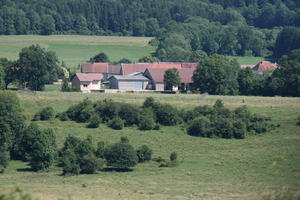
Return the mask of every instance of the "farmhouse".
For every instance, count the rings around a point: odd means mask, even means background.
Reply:
[[[114,75],[109,78],[110,87],[113,89],[128,90],[145,90],[148,84],[149,80],[144,76],[140,74],[136,75]]]
[[[103,78],[103,74],[99,73],[76,73],[76,74],[72,81],[72,87],[75,88],[80,89],[82,92],[87,93],[96,92],[100,90],[101,88],[101,81]]]
[[[262,61],[260,62],[253,67],[252,69],[257,72],[269,71],[273,71],[279,67],[277,63],[272,63],[268,61]]]

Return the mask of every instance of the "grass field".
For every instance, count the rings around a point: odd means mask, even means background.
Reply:
[[[93,136],[95,143],[100,140],[110,143],[118,141],[121,136],[127,136],[132,144],[136,147],[145,143],[153,149],[154,157],[161,156],[165,158],[173,151],[178,152],[181,164],[174,168],[159,168],[157,164],[153,162],[137,165],[132,172],[102,172],[92,175],[84,175],[65,177],[61,175],[62,170],[57,167],[52,167],[49,172],[32,173],[26,164],[18,161],[12,161],[4,174],[0,175],[0,192],[8,192],[17,186],[21,187],[24,191],[42,199],[134,199],[195,199],[214,200],[235,199],[256,200],[267,194],[288,188],[292,193],[299,192],[300,184],[300,131],[296,124],[296,119],[300,112],[300,98],[268,97],[255,97],[207,96],[201,99],[199,95],[187,95],[179,94],[173,95],[151,94],[156,99],[162,102],[172,104],[182,108],[191,108],[198,105],[212,104],[218,99],[222,99],[229,108],[235,108],[242,105],[247,105],[253,112],[272,117],[272,122],[281,124],[279,128],[263,135],[250,136],[243,140],[231,139],[217,139],[199,138],[188,136],[182,126],[172,127],[164,127],[157,131],[139,131],[134,127],[124,129],[120,131],[115,131],[102,124],[96,129],[88,129],[82,124],[69,121],[63,123],[57,120],[38,122],[42,128],[50,127],[54,129],[56,133],[58,146],[61,147],[66,136],[70,134],[83,138],[89,135]],[[141,104],[149,94],[97,94],[63,93],[55,91],[55,87],[47,87],[48,92],[26,93],[18,93],[28,122],[39,109],[47,105],[51,106],[58,112],[66,110],[69,106],[87,98],[94,100],[109,98],[118,101]]]
[[[78,66],[81,62],[85,62],[91,57],[100,52],[105,52],[109,57],[111,61],[117,61],[123,58],[127,58],[133,61],[137,61],[141,57],[148,55],[156,49],[148,45],[148,42],[153,38],[147,37],[127,37],[105,36],[89,36],[67,35],[37,36],[39,35],[23,35],[21,36],[0,36],[0,57],[5,57],[9,59],[17,59],[19,53],[22,48],[27,47],[33,44],[38,44],[49,50],[55,51],[60,61],[64,60],[68,67],[79,70]]]
[[[143,56],[148,55],[155,51],[155,47],[148,46],[148,42],[153,38],[145,37],[128,37],[106,36],[89,36],[67,35],[54,35],[50,36],[28,35],[23,35],[19,36],[0,36],[0,57],[5,57],[9,59],[18,59],[18,54],[22,48],[27,47],[33,44],[39,44],[48,50],[55,51],[60,61],[65,61],[67,66],[75,70],[79,71],[78,65],[83,62],[87,61],[91,57],[100,52],[105,52],[112,61],[117,61],[123,58],[127,58],[134,62]],[[240,64],[252,64],[254,65],[264,59],[261,57],[251,57],[229,56],[229,58],[234,58],[238,60]]]

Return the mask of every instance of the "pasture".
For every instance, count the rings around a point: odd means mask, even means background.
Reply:
[[[153,38],[149,37],[129,37],[107,36],[91,36],[69,35],[53,35],[49,36],[31,35],[20,35],[18,36],[0,36],[0,58],[5,57],[9,59],[18,59],[18,54],[22,48],[27,47],[33,44],[38,44],[48,50],[55,51],[60,61],[64,61],[68,67],[76,71],[80,71],[79,64],[86,61],[91,57],[100,52],[105,52],[109,57],[112,62],[117,61],[123,58],[127,58],[134,62],[137,62],[139,58],[149,55],[155,51],[155,47],[149,46],[148,42]],[[264,59],[261,57],[251,57],[229,56],[230,59],[235,58],[241,64],[254,65]]]
[[[183,126],[167,127],[162,127],[161,130],[140,131],[135,127],[126,128],[120,131],[112,130],[102,123],[98,129],[87,129],[84,123],[77,123],[70,121],[62,122],[56,119],[50,121],[38,122],[41,127],[46,128],[50,127],[54,129],[57,137],[57,145],[61,147],[67,135],[74,135],[83,138],[90,135],[94,138],[94,142],[101,140],[110,144],[118,141],[121,136],[127,136],[132,144],[136,147],[146,144],[153,149],[154,157],[161,156],[166,159],[172,151],[176,151],[179,156],[180,166],[173,168],[159,168],[157,163],[153,162],[139,164],[130,172],[121,172],[101,171],[93,175],[61,176],[62,169],[54,166],[47,172],[34,173],[30,171],[30,167],[25,163],[13,160],[4,174],[0,175],[0,192],[9,192],[16,186],[20,187],[26,192],[30,193],[34,196],[45,200],[50,199],[85,199],[89,200],[96,199],[205,199],[237,199],[256,200],[275,191],[281,191],[288,189],[293,193],[299,192],[300,184],[300,131],[296,124],[300,111],[300,98],[272,97],[218,96],[202,96],[194,94],[178,94],[174,95],[162,94],[100,94],[60,93],[52,86],[45,88],[49,91],[33,93],[18,93],[24,113],[28,122],[39,109],[46,106],[52,106],[56,112],[63,112],[70,106],[86,98],[94,101],[106,98],[141,105],[147,96],[151,96],[163,103],[168,103],[183,109],[191,108],[198,105],[213,105],[217,99],[222,99],[227,107],[232,109],[246,104],[252,112],[271,117],[273,123],[281,124],[279,128],[262,135],[250,136],[242,140],[235,139],[203,138],[188,136]]]

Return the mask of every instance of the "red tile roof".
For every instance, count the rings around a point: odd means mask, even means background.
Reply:
[[[103,79],[103,74],[99,73],[98,74],[94,73],[76,73],[77,78],[81,81],[85,81],[90,82],[95,80],[99,80]]]
[[[147,68],[150,69],[169,69],[174,68],[178,69],[185,68],[189,68],[196,69],[199,63],[185,63],[167,62],[160,62],[156,63],[142,63],[126,64],[122,64],[122,74],[125,75],[131,74],[137,72],[144,72]]]
[[[127,75],[137,72],[143,72],[148,68],[150,68],[150,63],[135,63],[133,64],[121,64],[122,75]]]
[[[108,73],[108,65],[109,67],[108,63],[82,63],[81,66],[81,72],[84,73]]]
[[[149,68],[147,69],[152,78],[153,81],[157,83],[163,83],[164,81],[164,75],[167,68]],[[181,83],[191,83],[193,82],[192,77],[195,70],[196,69],[190,68],[180,68],[182,69],[178,69]]]
[[[121,71],[121,65],[109,65],[108,69],[108,73],[111,74],[116,74],[117,75],[121,73],[120,69]]]
[[[253,70],[258,71],[273,70],[277,69],[278,68],[278,64],[269,62],[270,61],[261,61],[261,62],[254,66],[253,69]]]

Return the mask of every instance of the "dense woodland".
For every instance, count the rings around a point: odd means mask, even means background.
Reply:
[[[113,1],[107,0],[64,0],[60,1],[48,0],[1,0],[0,5],[0,34],[8,35],[15,34],[77,34],[112,35],[156,36],[158,40],[156,42],[159,46],[156,52],[160,59],[168,61],[173,59],[174,61],[191,60],[203,57],[204,53],[210,55],[216,53],[226,55],[248,55],[261,56],[272,55],[273,48],[278,32],[285,26],[300,26],[300,1],[286,0],[233,0],[229,1],[221,0],[154,0],[150,1],[142,0],[117,0]],[[175,39],[179,39],[175,49],[164,47],[169,40]],[[172,56],[173,52],[180,52],[175,55],[184,55],[178,57]],[[178,32],[178,35],[171,35]],[[281,56],[276,54],[277,58]]]

